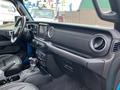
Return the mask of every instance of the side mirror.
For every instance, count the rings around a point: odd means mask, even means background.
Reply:
[[[103,20],[113,22],[119,22],[119,17],[117,13],[113,11],[112,11],[105,13],[102,12],[98,4],[97,0],[92,0],[96,11],[99,17]]]

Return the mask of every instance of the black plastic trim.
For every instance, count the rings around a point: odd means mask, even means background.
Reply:
[[[79,56],[72,53],[59,48],[54,46],[51,42],[47,42],[39,39],[38,38],[34,38],[40,42],[44,43],[44,45],[45,43],[48,49],[49,50],[54,53],[67,59],[74,62],[86,67],[98,74],[101,75],[102,75],[102,73],[104,66],[105,60],[100,59],[98,58],[94,58],[90,59]],[[95,68],[92,68],[92,65],[95,64]]]

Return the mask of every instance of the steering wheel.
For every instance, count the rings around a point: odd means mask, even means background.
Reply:
[[[12,44],[13,42],[14,44],[21,35],[24,30],[26,23],[26,17],[24,16],[18,16],[16,22],[15,21],[15,26],[14,30],[10,31],[11,40]]]

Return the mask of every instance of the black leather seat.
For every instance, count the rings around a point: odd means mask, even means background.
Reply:
[[[26,83],[22,83],[18,82],[20,83],[10,83],[0,87],[0,90],[39,90],[37,87],[31,84]]]
[[[11,75],[19,73],[22,69],[21,70],[22,66],[21,68],[22,63],[21,59],[17,56],[8,54],[6,55],[0,55],[0,69],[5,67],[11,63],[16,63],[10,68],[8,68],[10,69],[6,71],[5,74],[7,75]],[[2,86],[0,86],[0,90],[39,90],[37,87],[31,84],[22,82],[10,82],[12,83],[8,83]]]
[[[5,72],[5,76],[9,76],[19,73],[22,69],[22,62],[20,58],[18,56],[9,54],[4,54],[6,55],[0,55],[0,69],[2,69],[11,64],[14,63],[14,65],[13,65],[6,71]]]

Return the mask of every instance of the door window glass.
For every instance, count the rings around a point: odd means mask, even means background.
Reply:
[[[6,29],[13,29],[14,27],[14,23],[15,19],[14,21],[15,16],[19,16],[19,14],[14,6],[11,2],[3,0],[0,0],[0,28],[1,30]]]

